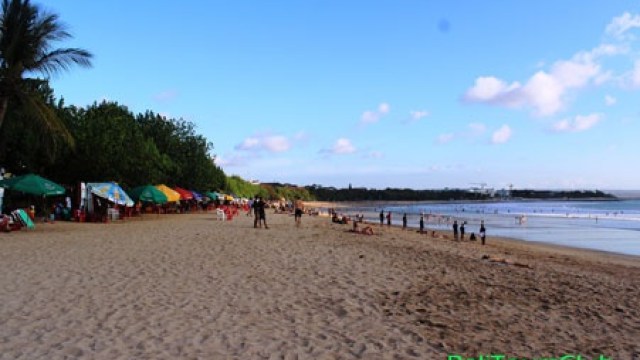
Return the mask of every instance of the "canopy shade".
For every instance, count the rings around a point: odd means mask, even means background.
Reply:
[[[191,192],[193,195],[194,199],[198,201],[202,201],[204,196],[199,193],[195,191],[191,191]]]
[[[57,183],[34,174],[25,175],[14,177],[0,181],[0,187],[11,190],[41,196],[48,196],[65,195],[65,189]]]
[[[173,190],[180,194],[181,200],[190,200],[194,199],[194,196],[192,192],[182,188],[178,187],[174,187]]]
[[[136,187],[128,192],[135,201],[148,202],[159,204],[165,204],[168,200],[166,195],[154,186],[150,185]]]
[[[221,195],[215,192],[207,192],[204,194],[212,200],[217,200],[220,196]]]
[[[104,183],[88,183],[87,186],[90,192],[99,197],[106,199],[119,205],[123,205],[128,207],[132,207],[135,203],[129,196],[117,183],[113,182],[108,182]]]
[[[179,193],[163,184],[159,184],[159,185],[154,186],[163,193],[167,198],[168,202],[175,202],[180,201],[181,197]]]

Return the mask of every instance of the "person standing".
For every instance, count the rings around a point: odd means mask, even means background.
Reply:
[[[387,226],[391,226],[391,219],[392,217],[391,212],[390,210],[387,214]]]
[[[407,224],[407,214],[405,213],[404,212],[402,220],[403,226],[403,230],[406,230]]]
[[[304,209],[304,205],[302,201],[300,199],[296,199],[294,203],[294,215],[296,226],[296,227],[300,227],[301,223],[301,219],[303,214]]]
[[[266,203],[260,197],[259,204],[259,208],[258,206],[259,212],[259,216],[260,220],[259,223],[261,224],[263,223],[264,224],[264,228],[267,229],[269,228],[266,221],[266,210],[265,212]]]
[[[485,245],[486,230],[483,219],[481,222],[479,234],[480,236],[482,246],[483,245]]]
[[[465,232],[465,226],[466,222],[464,220],[461,224],[460,229],[461,240],[464,240]]]
[[[422,234],[424,230],[424,216],[425,215],[421,214],[419,223],[420,233]]]
[[[458,240],[458,225],[457,220],[454,220],[453,226],[453,232],[454,240]]]
[[[383,210],[381,210],[379,216],[380,226],[382,226],[384,222],[384,214]]]
[[[251,205],[252,209],[253,207],[254,219],[254,228],[257,228],[259,224],[260,226],[260,220],[259,207],[260,197],[256,195]]]

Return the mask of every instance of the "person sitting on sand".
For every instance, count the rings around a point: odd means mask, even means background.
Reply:
[[[349,231],[355,233],[367,235],[372,235],[374,234],[373,230],[371,226],[365,226],[364,228],[360,229],[358,229],[358,222],[356,221],[354,221],[353,229]]]

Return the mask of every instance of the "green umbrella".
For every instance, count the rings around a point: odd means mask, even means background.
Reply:
[[[127,192],[135,201],[150,202],[157,204],[163,204],[168,201],[167,196],[155,187],[156,186],[149,185],[144,186],[139,186]]]
[[[221,196],[218,193],[214,192],[207,192],[204,194],[212,200],[216,200]]]
[[[61,186],[49,180],[34,174],[25,175],[14,177],[0,181],[0,187],[15,191],[41,196],[46,196],[65,195],[65,189]]]

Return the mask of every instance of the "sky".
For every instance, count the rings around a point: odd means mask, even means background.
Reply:
[[[115,101],[136,113],[148,110],[195,123],[197,132],[212,142],[216,163],[229,175],[238,175],[248,180],[343,187],[438,189],[471,187],[561,189],[640,189],[640,116],[640,1],[462,1],[382,0],[226,1],[123,1],[33,1],[59,15],[74,38],[55,44],[59,47],[81,47],[95,54],[92,69],[76,68],[51,78],[51,86],[69,104],[84,106],[104,100]]]

